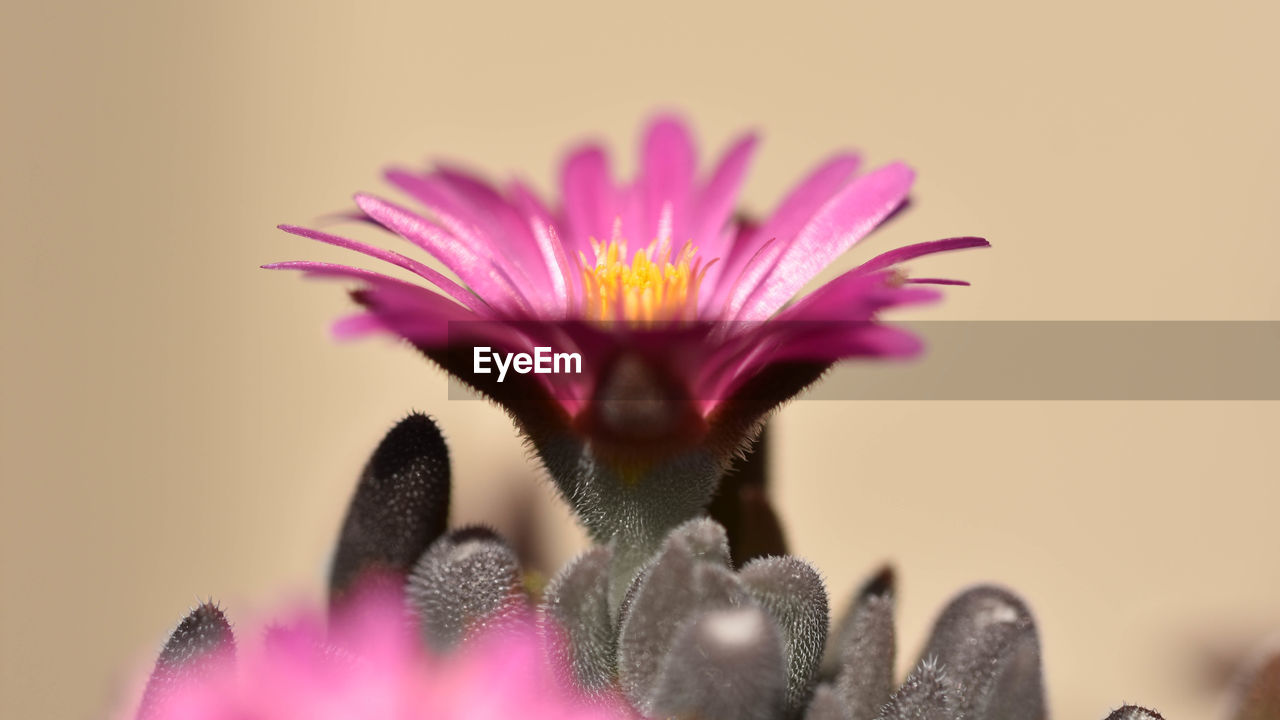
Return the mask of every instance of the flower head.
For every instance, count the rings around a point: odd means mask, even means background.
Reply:
[[[899,264],[927,254],[988,245],[982,238],[959,237],[897,248],[863,263],[797,301],[796,296],[809,281],[903,205],[915,175],[905,164],[894,163],[863,173],[854,154],[837,154],[818,166],[759,223],[734,216],[735,204],[757,141],[751,134],[733,143],[707,176],[698,178],[694,144],[684,123],[661,116],[644,133],[637,178],[628,184],[614,179],[605,150],[590,144],[568,155],[561,174],[560,201],[554,211],[519,181],[501,187],[447,165],[425,172],[391,168],[385,177],[420,205],[418,210],[370,194],[355,195],[361,218],[400,236],[441,263],[454,277],[401,253],[325,232],[287,225],[285,231],[358,252],[416,276],[413,282],[357,267],[317,262],[286,262],[266,266],[357,281],[354,297],[365,311],[337,323],[342,337],[385,332],[405,339],[456,377],[503,406],[530,440],[559,488],[597,539],[614,539],[640,563],[669,530],[703,510],[735,454],[745,449],[769,413],[846,357],[909,357],[921,349],[914,335],[878,322],[882,310],[937,299],[938,293],[923,286],[964,282],[911,278]],[[528,354],[540,347],[578,360],[573,372],[483,373],[476,358],[481,349]]]
[[[363,286],[355,295],[367,312],[340,322],[337,331],[345,337],[383,331],[403,337],[434,358],[447,358],[449,348],[481,342],[528,352],[536,343],[582,353],[582,373],[535,374],[517,392],[446,361],[449,370],[508,407],[522,403],[509,396],[535,389],[547,405],[536,419],[516,414],[523,426],[552,417],[569,424],[582,419],[594,401],[608,400],[609,382],[621,359],[642,363],[658,387],[693,402],[693,425],[646,426],[645,435],[678,430],[686,438],[713,433],[717,414],[756,376],[778,365],[801,363],[821,366],[855,356],[906,356],[920,349],[913,336],[874,323],[881,310],[937,298],[920,284],[953,281],[909,279],[896,265],[926,254],[988,244],[980,238],[962,237],[905,247],[871,259],[788,308],[802,286],[904,204],[915,173],[898,162],[859,175],[860,159],[854,154],[836,154],[813,171],[759,224],[734,217],[736,201],[757,142],[752,134],[735,141],[706,178],[698,178],[694,145],[688,129],[676,118],[660,117],[645,131],[638,176],[631,184],[615,181],[604,149],[591,144],[572,152],[562,168],[559,209],[552,210],[519,181],[500,188],[457,168],[441,167],[425,172],[391,168],[386,179],[417,201],[417,210],[366,193],[355,196],[362,217],[404,238],[443,264],[457,280],[405,255],[327,233],[286,225],[286,231],[359,252],[419,276],[420,285],[346,265],[292,261],[268,266],[356,280]],[[636,430],[606,421],[589,429],[628,436]],[[770,406],[799,389],[791,386],[771,391]]]

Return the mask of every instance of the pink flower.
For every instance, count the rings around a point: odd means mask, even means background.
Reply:
[[[224,657],[221,665],[202,664],[199,673],[191,673],[162,701],[144,709],[145,720],[508,720],[516,717],[531,720],[619,720],[632,717],[629,712],[599,700],[590,704],[562,683],[547,662],[537,630],[530,619],[472,639],[448,657],[432,655],[423,648],[400,602],[364,601],[328,631],[321,616],[302,612],[287,626],[268,629],[263,646],[236,659]]]
[[[558,488],[597,541],[615,543],[613,598],[620,599],[630,578],[671,528],[702,513],[736,453],[746,450],[769,413],[817,379],[835,362],[853,357],[902,358],[919,353],[920,343],[912,334],[877,322],[882,310],[939,298],[926,284],[965,284],[952,280],[912,279],[898,265],[927,254],[988,245],[982,238],[959,237],[901,247],[868,260],[797,301],[796,296],[809,281],[904,204],[915,174],[898,162],[861,174],[857,155],[836,154],[814,170],[760,223],[735,218],[733,209],[757,140],[750,134],[733,143],[709,175],[699,179],[693,141],[680,120],[660,116],[644,134],[637,179],[630,183],[615,182],[604,149],[590,144],[570,154],[562,169],[559,205],[554,211],[519,181],[501,188],[448,165],[424,172],[391,169],[385,177],[422,207],[417,210],[368,194],[355,195],[361,219],[391,231],[438,260],[457,280],[401,253],[316,230],[282,225],[285,231],[364,254],[416,277],[413,282],[351,266],[317,262],[286,262],[266,266],[359,282],[353,296],[365,311],[337,323],[340,337],[385,333],[405,339],[456,377],[504,407],[530,441]],[[529,356],[541,347],[565,356],[564,372],[530,373]],[[517,373],[480,372],[478,354],[501,352]],[[514,357],[525,355],[524,374]]]
[[[355,267],[316,262],[286,262],[265,266],[359,281],[355,298],[366,310],[337,324],[343,338],[381,331],[403,337],[454,374],[507,407],[527,432],[537,434],[536,424],[570,426],[603,444],[718,442],[736,447],[743,439],[737,429],[717,436],[717,426],[748,424],[804,387],[821,369],[847,357],[910,357],[921,349],[915,336],[875,322],[882,310],[938,298],[921,284],[965,284],[956,281],[908,278],[898,265],[926,254],[987,245],[981,238],[961,237],[902,247],[875,257],[792,304],[804,285],[904,204],[915,174],[898,162],[861,174],[858,156],[839,153],[818,166],[759,224],[734,218],[735,204],[757,141],[753,134],[734,142],[707,177],[697,178],[697,160],[689,130],[676,118],[660,117],[644,133],[638,176],[631,184],[614,180],[605,150],[590,144],[571,153],[562,167],[559,208],[552,210],[520,181],[501,187],[447,165],[428,172],[388,169],[385,177],[421,205],[420,211],[363,192],[354,197],[364,218],[402,237],[443,264],[457,281],[406,255],[316,230],[284,225],[285,231],[353,250],[419,276],[413,283]],[[581,373],[535,374],[502,382],[474,373],[472,347],[479,344],[528,353],[539,345],[582,355]],[[612,416],[600,401],[628,395],[637,385],[673,403],[640,424]],[[807,372],[771,372],[801,366]]]

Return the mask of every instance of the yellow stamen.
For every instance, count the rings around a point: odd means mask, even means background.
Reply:
[[[588,319],[604,322],[625,321],[634,324],[692,320],[696,318],[698,288],[707,268],[696,255],[698,250],[688,242],[674,256],[669,242],[654,242],[644,249],[636,251],[628,264],[626,240],[616,239],[601,244],[593,239],[594,263],[581,255],[586,314]]]

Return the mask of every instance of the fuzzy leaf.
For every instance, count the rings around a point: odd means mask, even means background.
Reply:
[[[826,646],[820,673],[823,680],[833,680],[840,669],[842,653],[846,647],[852,643],[856,634],[856,625],[859,614],[864,613],[868,601],[877,598],[882,598],[889,601],[891,606],[895,595],[895,574],[892,568],[886,565],[864,581],[850,601],[833,628],[830,640]]]
[[[446,529],[450,500],[450,469],[447,447],[435,423],[425,415],[415,413],[402,420],[384,437],[363,471],[348,509],[338,540],[330,574],[330,604],[339,601],[367,572],[383,572],[402,580],[425,551]]]
[[[776,720],[785,709],[786,671],[781,633],[767,613],[754,606],[701,613],[691,622],[684,624],[664,662],[647,715],[661,717],[697,718],[701,720]]]
[[[648,574],[664,556],[673,553],[708,562],[726,568],[730,568],[730,552],[725,531],[718,523],[711,519],[699,518],[687,521],[673,530],[665,537],[659,550],[650,557],[632,579],[620,603],[619,618],[625,618],[636,594],[644,584]]]
[[[633,460],[620,459],[606,447],[575,436],[535,437],[534,445],[562,496],[573,509],[597,544],[612,544],[613,554],[610,584],[610,604],[615,617],[620,617],[620,606],[638,574],[660,550],[670,533],[684,523],[697,521],[713,494],[727,460],[704,448],[664,455],[637,468]],[[626,451],[633,455],[638,449],[629,446]]]
[[[827,593],[820,575],[807,563],[797,558],[787,556],[762,558],[749,562],[739,573],[740,579],[751,595],[776,623],[781,631],[788,675],[786,709],[787,716],[799,716],[817,680],[817,671],[822,658],[829,625],[829,613]]]
[[[596,547],[582,554],[565,566],[551,581],[546,588],[541,609],[541,616],[555,623],[565,642],[553,648],[564,655],[559,658],[561,666],[569,670],[577,686],[588,692],[602,691],[612,685],[616,671],[617,635],[608,602],[610,551],[607,547]]]
[[[452,531],[435,542],[415,565],[407,583],[407,595],[411,606],[417,614],[423,639],[437,651],[449,650],[474,631],[501,623],[525,603],[518,560],[509,546],[496,534],[487,528],[471,527]]]
[[[816,687],[804,715],[804,720],[849,720],[849,711],[832,685],[824,683]]]
[[[960,720],[967,717],[960,708],[962,697],[960,690],[946,671],[932,658],[928,658],[917,665],[901,686],[881,709],[877,720]]]
[[[1034,620],[1023,602],[1009,591],[994,586],[978,586],[962,593],[949,604],[936,623],[923,657],[934,657],[963,690],[959,711],[966,717],[978,717],[987,720],[1043,720],[1046,716],[1043,685],[1040,667],[1040,649]]]
[[[833,679],[835,689],[848,711],[848,720],[872,720],[892,694],[895,657],[894,598],[894,572],[886,566],[865,582],[854,598],[836,630],[824,661],[823,675]]]
[[[736,576],[727,568],[728,550],[723,529],[711,520],[694,520],[684,524],[670,534],[659,553],[636,579],[624,602],[620,625],[618,652],[618,671],[620,686],[631,702],[644,711],[662,662],[683,625],[699,612],[739,606],[750,602],[749,597]]]
[[[139,720],[162,717],[164,706],[175,689],[185,682],[216,672],[229,670],[233,667],[235,658],[235,641],[231,627],[221,609],[212,603],[202,603],[188,614],[171,633],[163,647],[144,691],[137,715]]]
[[[1114,711],[1107,716],[1106,720],[1165,720],[1158,712],[1142,707],[1134,705],[1126,705]]]

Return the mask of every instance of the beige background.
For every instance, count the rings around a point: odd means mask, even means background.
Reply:
[[[954,234],[985,234],[996,249],[928,261],[927,268],[974,280],[929,319],[1280,319],[1276,43],[1275,3],[1032,3],[611,4],[117,3],[6,3],[0,28],[3,125],[0,486],[0,717],[99,717],[196,596],[217,595],[239,616],[320,591],[326,556],[355,473],[384,428],[411,407],[436,413],[453,443],[460,521],[495,517],[497,499],[535,490],[559,558],[580,542],[565,513],[546,495],[501,413],[481,403],[447,401],[442,377],[390,343],[333,344],[324,326],[346,306],[339,288],[256,270],[263,261],[332,256],[272,228],[343,207],[354,189],[382,190],[380,165],[447,154],[499,175],[517,171],[547,189],[563,146],[593,131],[629,154],[640,122],[654,107],[684,108],[711,152],[746,125],[767,134],[745,199],[761,211],[826,151],[855,144],[875,162],[904,157],[920,169],[916,208],[858,253]],[[995,579],[1020,589],[1038,611],[1055,716],[1095,720],[1123,700],[1153,704],[1174,720],[1217,716],[1222,696],[1212,668],[1280,623],[1275,437],[1280,406],[1271,403],[799,403],[778,419],[777,495],[797,550],[825,571],[837,603],[881,559],[899,563],[904,663],[947,596],[972,580]]]

